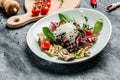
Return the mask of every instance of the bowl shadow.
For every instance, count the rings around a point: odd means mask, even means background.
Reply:
[[[44,60],[40,58],[31,51],[28,46],[27,46],[25,50],[26,55],[29,61],[31,62],[32,66],[33,66],[45,72],[51,73],[54,74],[65,75],[69,75],[84,73],[92,69],[93,69],[98,66],[98,63],[101,62],[101,58],[99,53],[97,56],[96,56],[88,60],[81,63],[67,64],[60,64],[54,63]]]

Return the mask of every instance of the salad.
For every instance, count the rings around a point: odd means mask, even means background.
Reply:
[[[50,22],[49,28],[48,26],[43,27],[42,32],[38,34],[39,38],[38,43],[40,47],[41,50],[46,53],[50,56],[52,57],[57,56],[59,60],[60,59],[66,61],[70,61],[76,59],[80,59],[85,57],[89,57],[91,54],[89,50],[96,42],[98,38],[99,34],[100,36],[100,31],[102,30],[103,24],[103,20],[101,19],[97,20],[93,28],[92,26],[92,29],[88,23],[88,18],[87,16],[83,16],[84,20],[86,20],[82,24],[77,22],[74,18],[70,16],[65,14],[59,13],[58,16],[60,21],[56,22]]]

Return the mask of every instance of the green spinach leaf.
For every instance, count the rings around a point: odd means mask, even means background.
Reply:
[[[60,13],[58,15],[61,22],[62,20],[69,23],[71,22],[74,22],[75,20],[71,17],[67,15]]]
[[[101,29],[102,31],[103,25],[103,20],[101,19],[99,19],[95,24],[93,31],[93,34],[97,34],[100,33]]]
[[[56,42],[56,39],[54,35],[50,30],[48,27],[43,27],[43,32],[47,39],[50,39],[48,40]]]

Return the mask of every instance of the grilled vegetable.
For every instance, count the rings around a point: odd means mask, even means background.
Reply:
[[[74,59],[74,54],[70,54],[66,49],[63,49],[59,51],[58,56],[62,59],[66,61],[69,61]]]
[[[62,47],[58,45],[51,45],[49,49],[49,50],[44,51],[49,55],[52,56],[57,56],[59,51],[63,48]]]

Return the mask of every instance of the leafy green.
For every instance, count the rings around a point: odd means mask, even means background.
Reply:
[[[83,27],[85,28],[89,28],[89,25],[87,23],[83,23]]]
[[[80,24],[76,24],[77,29],[80,29]]]
[[[74,54],[75,59],[78,59],[79,57],[79,56],[76,51]]]
[[[48,27],[43,27],[43,32],[47,39],[50,39],[48,40],[56,42],[56,39],[54,35],[50,30]]]
[[[62,4],[64,1],[64,0],[60,0]]]
[[[85,21],[85,23],[83,23],[83,27],[84,29],[88,28],[89,30],[88,18],[87,16],[83,16],[83,17]]]
[[[87,24],[88,20],[88,17],[86,16],[84,16],[84,18]]]
[[[100,19],[95,23],[94,27],[93,32],[93,34],[101,33],[99,32],[102,30],[103,26],[103,20],[101,19]]]
[[[61,7],[64,1],[65,0],[60,0],[60,7]]]
[[[69,23],[71,22],[74,22],[75,20],[71,17],[67,15],[60,13],[58,15],[61,22],[62,20]]]
[[[81,33],[85,33],[85,30],[84,29],[80,29],[79,32]]]

